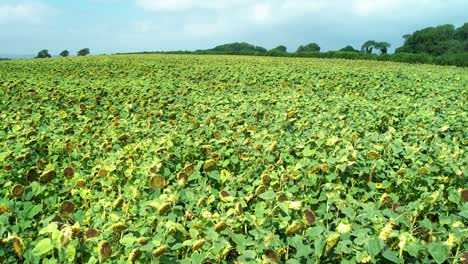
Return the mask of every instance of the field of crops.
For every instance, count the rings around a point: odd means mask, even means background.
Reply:
[[[0,62],[0,263],[139,263],[373,263],[456,263],[468,258],[467,226],[468,216],[467,164],[468,124],[468,69],[365,61],[219,56],[150,55],[146,56],[113,56]]]

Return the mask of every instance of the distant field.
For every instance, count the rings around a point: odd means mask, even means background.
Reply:
[[[66,263],[129,262],[180,263],[344,263],[389,262],[401,263],[456,262],[468,257],[467,227],[468,217],[467,162],[468,126],[468,68],[462,68],[363,61],[286,58],[173,55],[133,55],[6,61],[0,63],[0,263]]]

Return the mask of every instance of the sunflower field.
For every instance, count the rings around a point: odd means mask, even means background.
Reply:
[[[0,263],[373,263],[459,263],[468,261],[468,192],[467,188],[468,100],[468,68],[414,65],[385,62],[298,58],[276,58],[237,56],[156,55],[125,55],[6,61],[0,64]]]

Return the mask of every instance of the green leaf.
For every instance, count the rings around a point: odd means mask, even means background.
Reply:
[[[314,255],[319,258],[320,257],[324,254],[323,253],[325,245],[325,240],[323,239],[318,239],[314,240]]]
[[[251,245],[255,245],[254,241],[253,241],[250,239],[241,234],[232,234],[231,237],[232,241],[238,246],[238,248],[240,251]]]
[[[94,264],[98,263],[98,260],[93,256],[91,256],[87,263],[88,264]]]
[[[31,210],[29,210],[27,214],[28,218],[32,218],[42,211],[43,209],[41,204],[37,204],[39,205],[35,205]]]
[[[389,249],[386,249],[382,255],[385,258],[390,261],[394,263],[401,263],[402,261],[403,260],[399,259],[395,253]]]
[[[259,195],[260,198],[264,200],[274,200],[276,196],[276,193],[274,191],[270,190],[268,191],[267,191]]]
[[[447,259],[450,249],[450,247],[449,246],[439,242],[434,242],[436,243],[431,243],[428,247],[428,251],[437,263],[442,263]]]
[[[76,250],[74,246],[70,245],[65,249],[65,254],[68,261],[72,262],[75,258],[76,254]]]
[[[51,223],[45,227],[40,230],[39,233],[39,234],[52,233],[53,233],[58,230],[58,226],[56,222],[53,222]]]
[[[300,259],[301,258],[309,259],[309,256],[313,251],[311,247],[311,245],[304,245],[303,243],[303,239],[301,236],[297,235],[295,237],[291,239],[291,241],[290,245],[296,249],[296,257]]]
[[[242,255],[237,258],[240,262],[245,263],[250,263],[255,262],[256,254],[256,252],[252,250],[245,250]]]
[[[43,239],[36,244],[32,252],[34,255],[39,256],[45,255],[47,253],[53,249],[52,242],[50,238],[46,238],[44,239]]]
[[[310,149],[309,147],[305,147],[303,151],[303,156],[306,157],[310,157],[314,155],[315,155],[316,150],[314,149]]]
[[[420,226],[425,228],[426,229],[433,229],[433,225],[431,221],[429,219],[425,218],[424,220],[420,221],[419,222]]]
[[[458,191],[454,190],[450,190],[448,196],[448,200],[456,204],[459,204],[460,202],[460,193],[459,195]]]
[[[133,234],[129,233],[131,234],[128,234],[121,238],[119,242],[126,247],[130,247],[135,243],[136,239],[133,235]]]
[[[204,254],[196,253],[192,253],[190,259],[192,264],[204,263],[203,262],[205,258],[205,255]]]
[[[415,242],[411,241],[407,243],[404,248],[405,251],[409,253],[408,254],[414,257],[417,257],[418,253],[420,249],[419,245]]]
[[[384,247],[384,243],[381,239],[377,238],[373,238],[369,239],[365,245],[366,245],[367,252],[372,256],[374,257],[380,253]]]

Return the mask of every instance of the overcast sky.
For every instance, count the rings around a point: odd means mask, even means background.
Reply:
[[[289,51],[295,51],[299,45],[314,42],[318,43],[324,51],[338,49],[348,45],[358,48],[367,40],[386,41],[392,44],[391,50],[401,45],[403,35],[425,27],[443,24],[453,24],[457,27],[468,21],[468,0],[258,0],[80,0],[0,0],[0,54],[35,54],[42,49],[47,49],[54,55],[65,49],[74,54],[81,48],[90,48],[92,54],[138,51],[207,49],[217,45],[232,42],[247,42],[267,48],[272,48],[281,44],[287,46]]]

